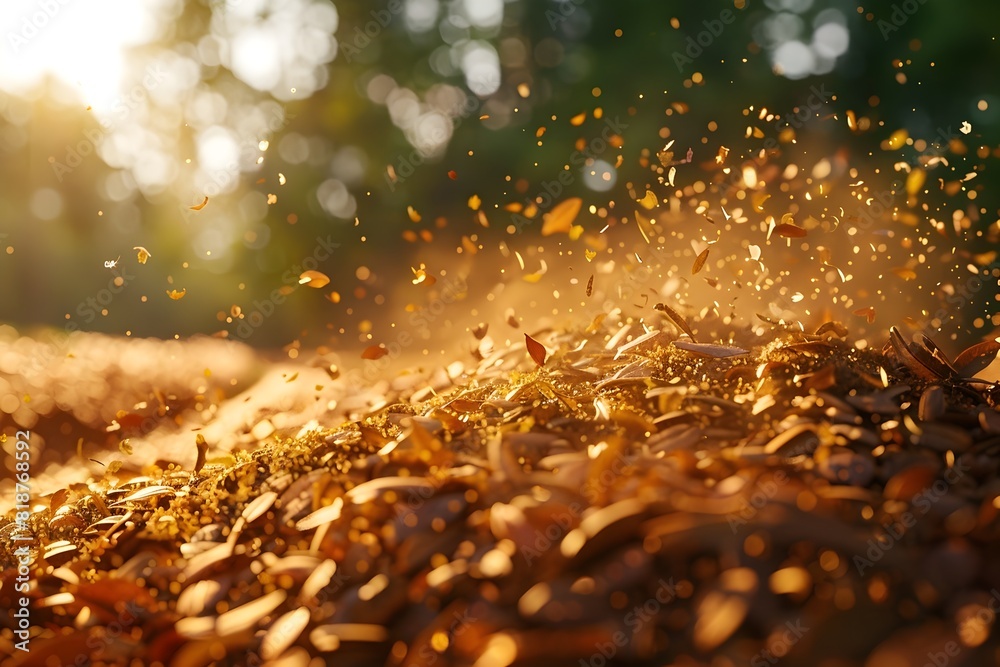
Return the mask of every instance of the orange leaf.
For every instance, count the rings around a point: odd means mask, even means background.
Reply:
[[[170,290],[166,291],[169,297],[174,300],[178,300],[184,297],[186,293],[186,288],[179,291],[177,290]]]
[[[306,284],[313,288],[319,289],[329,284],[330,280],[326,274],[313,270],[307,270],[300,275],[299,284]]]
[[[700,272],[707,260],[709,253],[710,248],[705,248],[697,257],[693,265],[692,270],[692,276]]]
[[[572,228],[574,222],[582,206],[582,199],[578,197],[573,197],[562,202],[555,206],[551,212],[545,215],[541,235],[548,236],[557,233],[563,232],[568,233]]]
[[[799,238],[807,236],[807,230],[790,223],[781,223],[775,227],[775,232],[780,236],[788,238]]]
[[[547,352],[545,347],[527,334],[525,334],[526,347],[529,354],[538,366],[543,366],[545,361]]]
[[[361,358],[369,360],[376,360],[381,358],[388,354],[388,350],[382,345],[373,345],[366,348],[362,353]]]
[[[188,207],[192,210],[199,211],[203,209],[207,204],[209,200],[209,196],[205,196],[203,201],[199,204]]]

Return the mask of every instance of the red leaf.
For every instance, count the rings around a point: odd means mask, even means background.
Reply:
[[[525,334],[526,347],[529,354],[539,367],[543,366],[545,361],[547,352],[545,347],[527,334]]]

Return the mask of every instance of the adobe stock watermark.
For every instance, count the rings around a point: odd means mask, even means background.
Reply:
[[[411,313],[408,322],[409,326],[399,331],[394,339],[382,344],[386,353],[377,359],[366,360],[362,367],[355,367],[344,376],[347,386],[368,386],[381,377],[391,364],[418,340],[413,331],[419,331],[424,340],[431,335],[431,325],[438,321],[443,314],[447,306],[465,297],[468,292],[468,285],[465,279],[461,276],[439,280],[437,294],[424,308]]]
[[[15,459],[15,497],[14,530],[10,538],[10,545],[17,562],[17,574],[14,580],[14,592],[22,594],[15,601],[15,608],[12,613],[16,626],[13,633],[18,641],[14,645],[17,650],[30,652],[30,633],[31,623],[30,598],[26,597],[30,589],[30,579],[32,559],[30,546],[36,541],[29,525],[31,500],[31,464],[30,431],[17,431],[14,455]]]
[[[684,51],[676,50],[672,53],[672,57],[678,72],[683,74],[686,67],[694,63],[725,31],[727,27],[735,22],[736,16],[734,10],[727,7],[721,11],[716,19],[702,21],[703,29],[695,35],[688,37],[685,43]],[[749,0],[737,11],[742,11],[750,5]]]
[[[238,155],[221,168],[208,173],[203,193],[208,198],[214,197],[225,191],[237,181],[242,170],[241,165],[247,166],[257,164],[262,149],[261,145],[287,126],[295,116],[287,114],[284,109],[280,107],[272,111],[266,122],[266,130],[262,136],[242,138],[238,146]],[[178,204],[179,208],[184,219],[189,220],[199,212],[187,204]]]
[[[141,82],[124,95],[116,100],[111,110],[113,117],[101,119],[99,128],[88,129],[83,132],[84,138],[75,144],[66,144],[62,162],[50,157],[50,162],[57,181],[61,183],[65,177],[82,164],[85,158],[94,153],[107,134],[149,96],[149,91],[158,86],[166,77],[166,72],[154,64],[147,66]]]
[[[355,26],[349,42],[346,38],[339,41],[339,48],[344,54],[348,63],[353,63],[361,54],[390,24],[405,8],[404,0],[389,0],[385,9],[372,10],[368,13],[373,18],[362,25]]]
[[[917,524],[919,518],[927,514],[936,503],[947,494],[949,489],[960,481],[969,470],[968,466],[957,460],[953,467],[948,468],[943,475],[943,479],[938,479],[929,487],[916,494],[910,502],[917,514],[909,510],[902,513],[898,520],[885,522],[881,526],[881,532],[867,542],[868,548],[864,555],[855,554],[852,560],[859,574],[863,575],[865,570],[874,567],[903,537],[910,528]]]
[[[417,171],[428,159],[420,152],[419,147],[415,147],[408,153],[398,155],[396,161],[392,165],[392,173],[387,169],[384,173],[384,179],[390,191],[393,192]],[[451,130],[452,136],[464,121],[481,109],[483,102],[475,93],[469,93],[462,102],[448,111],[452,125]],[[439,126],[433,126],[430,132],[425,138],[427,145],[437,146],[443,145],[448,138],[444,129]],[[484,85],[488,88],[499,88],[499,82],[484,80]]]
[[[37,10],[22,18],[18,31],[10,30],[7,35],[12,51],[16,54],[32,40],[39,35],[44,28],[58,15],[63,7],[72,0],[37,0],[36,4]]]
[[[927,0],[905,0],[900,3],[894,3],[891,7],[892,10],[887,20],[881,17],[875,22],[883,37],[884,41],[888,41],[893,32],[897,32],[921,9],[922,5],[926,4]]]
[[[797,644],[810,629],[804,626],[801,618],[794,622],[790,621],[785,622],[785,628],[780,634],[772,633],[771,638],[768,642],[767,648],[760,650],[750,661],[750,667],[770,667],[778,663],[780,659],[788,654],[793,646]]]
[[[534,206],[538,208],[538,212],[532,220],[517,212],[511,214],[510,221],[518,233],[522,233],[524,228],[535,223],[543,213],[557,203],[565,190],[576,182],[579,173],[591,164],[611,146],[615,137],[620,137],[629,126],[616,116],[614,119],[606,118],[600,136],[593,138],[584,149],[574,151],[569,158],[570,169],[561,169],[556,179],[543,181],[540,189],[534,196],[524,198],[524,208]]]
[[[288,297],[283,293],[282,288],[274,288],[264,299],[254,299],[252,310],[243,314],[236,326],[234,339],[245,342],[284,304]],[[317,237],[313,252],[284,271],[281,277],[282,286],[286,287],[298,284],[301,274],[305,271],[314,270],[333,256],[333,252],[341,246],[333,241],[328,234],[325,238]]]
[[[623,618],[624,625],[632,631],[633,638],[643,627],[654,620],[661,612],[663,607],[671,603],[677,596],[677,587],[672,577],[668,581],[660,577],[657,588],[652,596],[640,605],[636,605]],[[630,641],[629,635],[624,630],[617,630],[610,636],[610,641],[594,643],[595,652],[587,659],[583,658],[579,659],[579,667],[606,667]]]

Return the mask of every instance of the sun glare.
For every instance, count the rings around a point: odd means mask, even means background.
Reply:
[[[156,30],[149,11],[151,3],[126,0],[109,0],[99,3],[88,3],[77,0],[5,0],[0,7],[0,31],[4,43],[0,51],[0,89],[23,95],[48,78],[56,79],[67,89],[73,91],[78,100],[63,96],[62,101],[83,103],[98,112],[111,110],[120,94],[125,75],[127,47],[148,41]]]

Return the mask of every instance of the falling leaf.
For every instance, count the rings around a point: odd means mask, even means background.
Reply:
[[[313,288],[319,289],[329,284],[330,280],[328,276],[321,272],[313,270],[306,270],[299,276],[299,284],[306,284]]]
[[[648,210],[655,208],[659,204],[656,196],[651,190],[647,190],[645,195],[641,199],[637,200],[639,204]]]
[[[513,308],[508,308],[505,313],[505,317],[507,324],[513,328],[519,328],[520,325],[516,317],[515,312]]]
[[[654,307],[654,309],[665,313],[670,320],[682,331],[688,335],[693,341],[696,340],[694,335],[690,327],[683,316],[682,316],[670,307],[662,303],[657,303]]]
[[[529,354],[538,366],[543,366],[545,361],[547,352],[545,347],[526,333],[525,336],[526,347]]]
[[[115,474],[122,468],[123,462],[119,460],[114,460],[108,464],[107,469],[108,474]]]
[[[671,187],[675,186],[676,167],[671,167],[668,173],[668,182]]]
[[[915,196],[924,184],[926,179],[926,172],[921,168],[914,168],[907,176],[905,187],[907,194],[911,196]]]
[[[270,205],[277,203],[277,196],[273,194],[269,193],[267,195],[267,203]]]
[[[857,316],[864,316],[869,324],[874,323],[876,316],[876,312],[874,307],[868,306],[870,307],[861,308],[853,311],[853,314]]]
[[[474,193],[468,200],[468,206],[471,210],[475,211],[479,210],[481,204],[481,200],[479,196]]]
[[[412,284],[416,285],[420,284],[424,284],[428,286],[432,285],[436,282],[436,278],[426,272],[426,268],[423,263],[419,268],[410,267],[415,277],[412,280]]]
[[[133,449],[128,439],[124,439],[119,442],[119,448],[122,453],[126,455],[132,455]]]
[[[558,233],[563,232],[569,233],[573,227],[573,223],[582,207],[582,199],[578,197],[574,197],[566,200],[555,206],[552,211],[545,215],[543,225],[541,232],[542,236],[547,236]]]
[[[582,125],[586,118],[586,112],[582,112],[570,118],[570,124],[573,126],[578,126]]]
[[[457,172],[454,170],[449,170],[447,173],[448,177],[452,180],[457,180],[458,176]]]
[[[972,130],[972,125],[967,121],[963,121],[959,131],[965,134],[970,134]]]
[[[381,358],[388,354],[388,350],[382,345],[373,345],[366,348],[362,353],[361,358],[368,360],[376,360]]]
[[[772,195],[762,192],[756,192],[751,196],[752,205],[754,210],[759,213],[763,212],[763,205]]]
[[[776,226],[774,231],[780,236],[788,238],[798,238],[805,237],[808,231],[793,224],[783,223]]]
[[[481,340],[487,335],[489,325],[486,323],[480,323],[476,328],[472,330],[474,337],[479,340]]]
[[[173,290],[167,290],[166,292],[169,297],[174,300],[180,300],[185,296],[186,292],[186,288],[179,291],[175,289]]]
[[[892,133],[887,143],[890,150],[899,150],[906,142],[909,137],[907,129],[901,129]]]
[[[150,257],[151,257],[151,253],[143,247],[137,246],[132,249],[137,251],[137,259],[140,264],[145,264]]]
[[[411,206],[407,206],[407,213],[410,220],[415,223],[420,222],[422,218],[420,214]]]
[[[723,164],[727,158],[730,150],[729,148],[724,146],[720,146],[716,158],[716,164]]]
[[[586,290],[586,294],[589,298],[592,294],[594,277],[593,273],[589,279],[587,285]]]
[[[700,272],[708,259],[710,248],[705,248],[697,257],[693,265],[692,270],[692,276]]]
[[[298,378],[299,374],[298,372],[295,372],[287,378],[285,380],[286,384],[294,381]]]
[[[586,249],[585,252],[585,257],[588,262],[590,262],[596,257],[597,253],[596,251],[590,249]]]
[[[916,272],[909,268],[905,267],[897,267],[892,269],[895,274],[899,277],[906,281],[914,280],[918,277]]]
[[[286,178],[283,174],[279,172],[278,177],[279,186],[280,185],[284,185],[286,182]]]
[[[205,196],[203,200],[200,204],[194,205],[189,207],[190,210],[200,211],[206,206],[209,201],[209,197]]]

